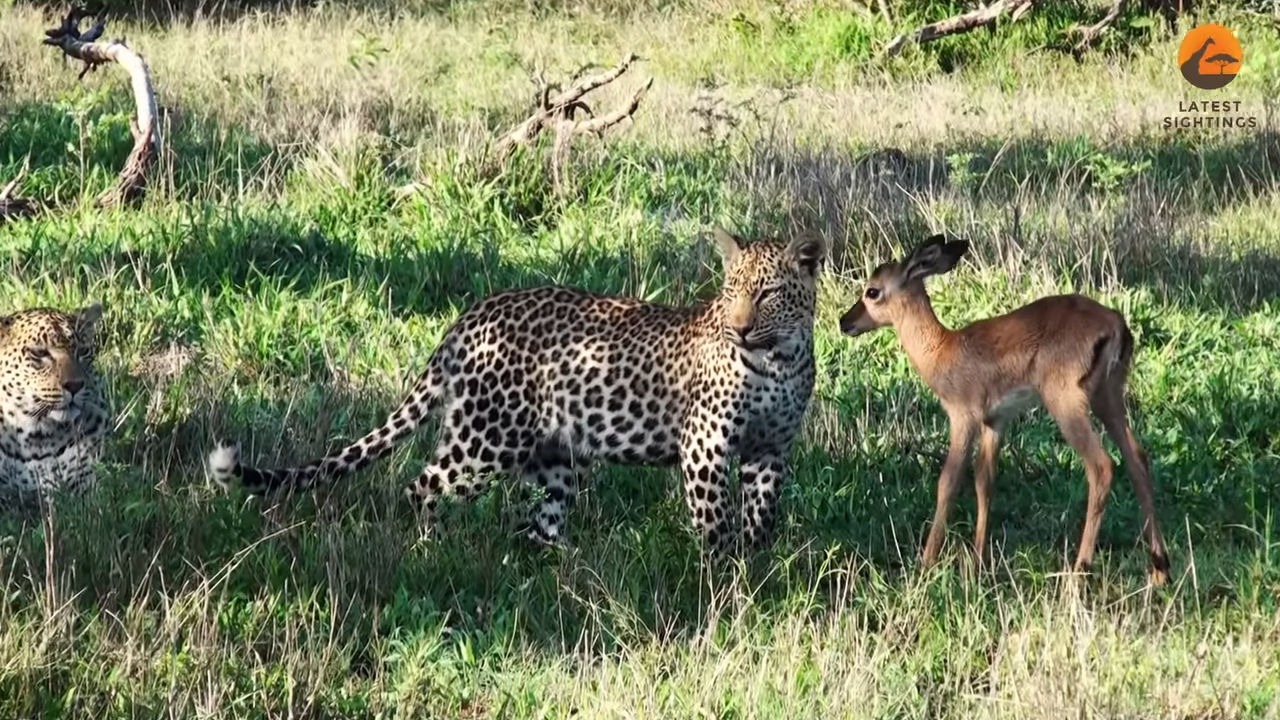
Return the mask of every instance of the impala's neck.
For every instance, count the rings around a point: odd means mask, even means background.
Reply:
[[[931,360],[941,351],[951,332],[940,323],[925,292],[918,292],[902,299],[904,309],[895,325],[900,341],[911,362],[922,376],[928,377],[926,370],[932,366]]]

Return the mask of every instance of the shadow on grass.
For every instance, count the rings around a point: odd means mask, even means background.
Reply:
[[[534,238],[511,237],[500,245],[481,237],[455,237],[452,233],[428,238],[383,233],[375,252],[360,250],[352,239],[332,240],[313,219],[297,215],[283,207],[269,206],[251,210],[221,209],[205,206],[175,216],[156,218],[104,242],[86,242],[70,246],[60,242],[32,241],[16,252],[18,264],[52,273],[87,267],[106,277],[123,268],[134,268],[147,275],[166,274],[185,292],[199,294],[211,292],[258,298],[288,290],[304,297],[327,293],[340,284],[373,305],[384,307],[397,316],[435,315],[467,307],[493,292],[545,284],[567,284],[607,293],[658,294],[676,302],[712,292],[707,266],[718,267],[720,261],[706,241],[691,242],[666,235],[639,248],[583,242],[570,243],[554,252],[518,247],[521,240],[535,246]]]
[[[937,482],[947,450],[947,422],[939,400],[920,383],[884,382],[849,379],[845,388],[814,402],[799,464],[809,468],[802,491],[796,487],[788,498],[797,544],[809,537],[855,549],[878,567],[914,569],[933,515]],[[1129,402],[1129,420],[1147,456],[1155,479],[1157,514],[1167,541],[1172,542],[1179,572],[1187,566],[1189,551],[1249,556],[1260,549],[1260,535],[1280,508],[1280,441],[1272,431],[1280,421],[1280,406],[1257,387],[1240,387],[1217,378],[1172,402],[1161,396]],[[1043,408],[1035,408],[1009,427],[1001,447],[992,505],[991,534],[1008,556],[1028,554],[1036,572],[1055,572],[1075,557],[1082,529],[1088,493],[1084,466]],[[1116,469],[1097,548],[1114,564],[1125,563],[1140,577],[1146,558],[1142,512],[1117,447],[1106,437],[1102,438]],[[976,521],[970,460],[948,527],[951,541],[967,549]],[[1168,338],[1143,350],[1158,355]]]
[[[30,174],[23,191],[27,195],[65,204],[83,190],[86,199],[113,185],[133,145],[129,127],[135,111],[130,98],[89,91],[65,104],[21,104],[0,115],[0,176],[5,182],[17,174],[29,156]],[[221,128],[212,116],[183,114],[163,118],[168,156],[162,158],[153,175],[152,188],[180,199],[206,198],[219,199],[241,187],[247,178],[266,183],[283,176],[292,159],[291,155],[260,141],[240,128]]]
[[[42,530],[30,525],[19,533],[6,561],[16,582],[9,603],[36,603],[45,591],[45,560],[52,557],[59,588],[85,610],[123,612],[132,603],[208,591],[215,606],[262,597],[320,598],[338,617],[341,639],[369,653],[373,638],[434,632],[443,624],[470,634],[482,649],[511,643],[554,656],[590,649],[607,654],[637,642],[688,640],[702,631],[713,612],[675,469],[596,467],[569,519],[572,553],[536,551],[514,534],[524,512],[511,483],[501,484],[472,504],[446,504],[435,539],[417,545],[417,520],[401,492],[428,457],[434,441],[427,429],[374,468],[315,493],[263,502],[220,494],[202,480],[201,462],[215,437],[239,437],[247,461],[271,467],[308,460],[373,428],[400,397],[298,385],[296,395],[277,400],[197,401],[181,419],[151,425],[135,413],[123,426],[107,458],[108,476],[99,495],[59,510],[50,553]],[[851,566],[894,583],[919,572],[916,555],[933,509],[933,491],[946,438],[902,439],[867,417],[891,419],[916,386],[896,383],[858,398],[818,404],[815,415],[829,415],[853,437],[873,438],[859,446],[808,439],[793,457],[795,475],[784,493],[783,527],[775,551],[753,561],[754,603],[763,608],[793,604],[807,591],[816,607],[839,602],[856,578],[828,578],[830,568]],[[1175,566],[1185,567],[1187,542],[1200,551],[1247,554],[1257,546],[1253,532],[1280,495],[1280,468],[1257,419],[1274,417],[1277,408],[1256,398],[1221,396],[1214,407],[1180,414],[1164,406],[1134,422],[1155,465],[1159,516],[1175,548]],[[992,538],[1040,579],[1061,569],[1061,548],[1075,552],[1085,505],[1084,473],[1042,412],[1012,427],[997,476]],[[1125,566],[1139,583],[1146,554],[1135,548],[1142,515],[1119,465],[1099,544],[1105,563]],[[972,492],[965,490],[948,526],[952,542],[967,541],[972,531]],[[5,535],[20,528],[12,518],[4,520]],[[938,412],[935,401],[925,397],[923,412]],[[252,637],[251,626],[222,629]],[[851,409],[870,404],[863,421]],[[1218,452],[1223,441],[1237,450]]]

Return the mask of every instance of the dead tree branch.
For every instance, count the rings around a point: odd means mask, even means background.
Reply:
[[[980,8],[954,16],[938,22],[925,25],[910,33],[897,36],[885,46],[883,53],[885,57],[897,56],[909,43],[923,44],[949,35],[960,34],[991,25],[1007,12],[1011,22],[1015,22],[1036,6],[1044,4],[1049,0],[994,0]],[[1129,5],[1130,0],[1112,0],[1112,4],[1107,13],[1097,24],[1080,29],[1080,39],[1072,51],[1077,59],[1093,46],[1106,30],[1112,26]],[[1143,6],[1149,11],[1161,13],[1172,26],[1180,14],[1191,11],[1194,0],[1143,0]]]
[[[618,79],[640,58],[630,53],[614,68],[599,74],[581,77],[589,65],[579,69],[572,77],[569,88],[552,95],[552,90],[559,90],[558,84],[546,82],[539,72],[533,78],[539,94],[538,106],[531,115],[499,137],[494,147],[492,163],[495,168],[505,163],[517,146],[526,146],[533,142],[544,129],[551,128],[555,134],[555,146],[552,157],[553,179],[559,188],[561,171],[571,140],[575,136],[588,133],[602,136],[605,131],[633,117],[645,95],[652,85],[652,78],[639,88],[623,106],[612,112],[597,116],[584,99],[586,95]],[[576,117],[580,110],[587,118],[580,122]]]
[[[37,201],[25,198],[14,197],[14,192],[26,176],[29,165],[29,155],[24,162],[24,166],[14,178],[0,190],[0,222],[27,216],[33,215],[41,209]]]
[[[148,67],[143,58],[125,44],[123,39],[99,42],[106,28],[107,11],[92,13],[82,7],[72,6],[59,27],[46,31],[45,44],[59,48],[66,56],[82,61],[85,66],[80,74],[80,78],[99,65],[111,62],[119,64],[130,75],[137,116],[131,123],[134,145],[121,172],[116,186],[102,194],[96,201],[101,207],[138,203],[145,194],[148,173],[158,157],[161,144],[161,138],[157,120],[157,107]],[[83,33],[79,31],[80,21],[89,16],[95,17],[95,24]]]
[[[910,33],[897,36],[884,48],[883,55],[889,57],[898,55],[906,45],[911,43],[922,44],[950,35],[968,32],[977,28],[991,25],[1007,11],[1012,21],[1016,21],[1041,0],[996,0],[990,4],[972,11],[956,15],[941,21],[925,25]]]
[[[1097,23],[1082,30],[1081,37],[1074,50],[1075,55],[1079,56],[1089,49],[1125,10],[1129,0],[1115,0],[1105,16]]]

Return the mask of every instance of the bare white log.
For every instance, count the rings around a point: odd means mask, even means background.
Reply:
[[[99,13],[93,26],[82,35],[79,31],[79,21],[90,14],[81,7],[72,7],[60,27],[47,31],[44,43],[59,48],[68,56],[82,61],[86,65],[80,77],[102,64],[113,63],[120,65],[129,75],[136,108],[136,118],[131,124],[134,145],[119,176],[116,186],[101,195],[97,201],[100,206],[106,207],[135,203],[144,197],[148,173],[159,156],[162,140],[157,119],[157,107],[149,69],[144,59],[121,39],[106,41],[99,40],[105,30],[106,11]]]
[[[1015,22],[1036,6],[1047,4],[1050,0],[992,0],[986,4],[973,10],[933,23],[922,26],[911,32],[897,36],[886,45],[883,51],[885,57],[896,56],[910,43],[923,44],[949,35],[960,34],[991,25],[1007,13],[1010,21]],[[1123,14],[1130,0],[1113,0],[1107,13],[1098,23],[1080,29],[1080,39],[1073,51],[1077,58],[1092,47],[1107,29]],[[1148,10],[1161,12],[1172,25],[1179,15],[1192,9],[1193,0],[1143,0],[1143,4]]]
[[[910,33],[897,36],[886,45],[882,54],[887,57],[897,56],[909,43],[923,44],[950,35],[963,33],[992,24],[1006,12],[1010,12],[1012,20],[1016,21],[1040,0],[995,0],[986,6],[933,23],[925,25]]]

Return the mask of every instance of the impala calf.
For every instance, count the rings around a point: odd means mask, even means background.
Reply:
[[[1163,586],[1170,572],[1166,548],[1155,518],[1152,481],[1144,455],[1127,421],[1124,396],[1134,340],[1121,314],[1079,294],[1045,297],[1004,315],[985,319],[953,331],[943,326],[934,314],[923,279],[952,270],[968,249],[967,241],[946,242],[940,234],[928,239],[904,260],[880,265],[867,282],[861,299],[840,318],[841,332],[852,337],[883,327],[894,327],[913,367],[939,398],[950,420],[950,447],[938,484],[935,514],[922,558],[926,568],[936,561],[943,539],[945,525],[973,441],[980,436],[975,472],[977,512],[974,546],[979,568],[983,562],[991,489],[1002,432],[1010,419],[1038,397],[1059,426],[1064,437],[1084,460],[1089,484],[1088,508],[1075,568],[1086,571],[1090,565],[1112,480],[1113,465],[1090,421],[1089,410],[1099,417],[1107,433],[1119,447],[1143,511],[1150,548],[1151,582]]]

